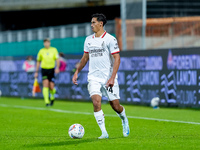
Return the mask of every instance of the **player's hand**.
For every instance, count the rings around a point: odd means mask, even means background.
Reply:
[[[107,81],[106,86],[107,87],[113,87],[114,85],[114,80],[116,79],[113,78],[111,78]]]
[[[38,72],[35,72],[34,77],[34,78],[38,78]]]
[[[58,67],[57,69],[56,67],[55,72],[57,74],[60,72]]]
[[[75,72],[73,77],[72,80],[75,85],[78,85],[77,80],[78,76],[76,72]]]

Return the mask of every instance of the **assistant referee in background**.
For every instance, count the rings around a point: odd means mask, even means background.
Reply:
[[[44,48],[40,49],[39,53],[38,51],[37,60],[36,71],[34,77],[37,78],[40,65],[41,62],[41,69],[43,84],[43,88],[42,90],[44,99],[46,106],[52,106],[54,102],[55,98],[56,89],[54,88],[55,84],[55,78],[54,71],[56,74],[59,73],[59,56],[58,52],[56,48],[50,46],[51,44],[50,39],[46,38],[43,42],[44,42]],[[50,93],[50,101],[49,98],[49,91]],[[55,67],[56,65],[56,69]]]

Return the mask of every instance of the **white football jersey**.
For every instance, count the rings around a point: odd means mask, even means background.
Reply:
[[[106,83],[109,78],[111,77],[113,69],[114,59],[112,55],[120,52],[116,38],[106,32],[105,32],[99,37],[95,37],[95,34],[88,36],[85,41],[84,46],[84,51],[85,53],[89,53],[89,66],[88,81],[91,80],[95,80],[104,83]],[[117,74],[116,77],[117,79]]]

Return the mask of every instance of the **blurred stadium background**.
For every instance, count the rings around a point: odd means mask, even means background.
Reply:
[[[102,0],[5,0],[0,0],[0,88],[3,96],[31,97],[31,93],[33,82],[33,73],[27,73],[21,68],[27,56],[31,55],[35,58],[40,48],[42,48],[42,39],[49,37],[52,41],[52,46],[56,47],[59,52],[63,52],[66,56],[67,62],[67,68],[65,72],[60,73],[57,77],[57,97],[63,99],[76,99],[89,100],[89,96],[87,90],[87,65],[79,76],[79,86],[72,85],[71,80],[75,66],[83,52],[83,44],[86,36],[92,34],[90,26],[90,21],[92,13],[103,13],[107,16],[108,22],[105,27],[106,31],[113,35],[117,38],[121,52],[122,62],[119,71],[119,78],[121,101],[125,103],[148,105],[153,97],[160,97],[162,105],[169,106],[194,107],[200,107],[200,75],[198,69],[200,69],[200,0]],[[39,93],[37,97],[43,97]],[[41,84],[41,77],[39,81]]]

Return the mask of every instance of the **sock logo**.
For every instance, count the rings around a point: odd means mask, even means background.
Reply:
[[[99,123],[97,124],[102,125],[103,124],[103,120],[101,119],[100,119],[96,121]]]

